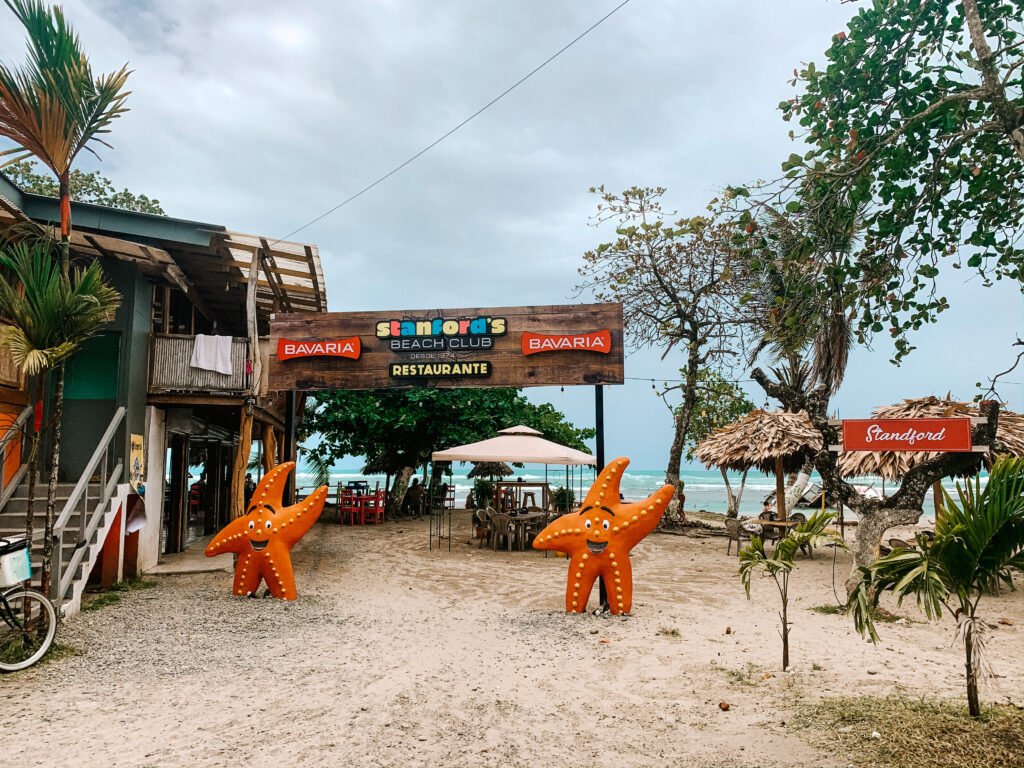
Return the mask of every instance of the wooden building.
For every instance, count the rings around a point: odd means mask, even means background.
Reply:
[[[255,440],[266,463],[295,457],[295,419],[302,410],[291,393],[268,392],[266,385],[269,316],[273,312],[326,312],[324,276],[316,246],[239,233],[218,225],[120,210],[72,202],[72,260],[100,260],[108,280],[121,294],[122,304],[114,320],[67,361],[60,484],[65,516],[58,556],[64,569],[57,597],[71,603],[108,537],[104,529],[123,528],[136,504],[128,480],[132,458],[132,439],[143,444],[145,524],[118,556],[119,571],[138,572],[154,565],[162,552],[178,552],[200,537],[209,535],[242,510],[248,459]],[[3,483],[0,487],[0,534],[24,529],[24,474],[17,450],[17,430],[31,428],[30,388],[0,351],[0,428],[6,428]],[[58,199],[23,192],[0,174],[0,233],[20,223],[52,228],[59,219]],[[198,335],[230,337],[230,374],[191,366]],[[201,472],[199,484],[189,478]]]

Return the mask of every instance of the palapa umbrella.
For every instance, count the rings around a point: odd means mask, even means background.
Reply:
[[[925,451],[851,451],[840,454],[837,465],[841,474],[848,477],[870,475],[876,475],[885,480],[899,480],[913,467],[927,460],[943,455],[939,452]],[[973,403],[952,400],[948,393],[946,398],[931,396],[909,399],[894,405],[877,407],[872,414],[872,418],[885,419],[975,417],[981,416],[978,407]],[[999,415],[996,437],[986,454],[978,454],[979,461],[974,470],[966,474],[975,474],[981,469],[983,459],[985,465],[990,466],[996,457],[1002,455],[1024,456],[1024,416],[1008,410],[1002,410]],[[934,501],[937,514],[941,509],[941,486],[938,480],[934,488]]]
[[[812,425],[804,412],[754,410],[737,421],[718,430],[698,445],[695,456],[706,465],[741,471],[754,467],[767,474],[776,476],[776,506],[782,521],[786,520],[784,481],[785,473],[800,469],[808,450],[816,452],[822,447],[821,435]]]
[[[513,468],[503,462],[484,461],[474,462],[474,468],[468,473],[467,477],[471,479],[478,478],[483,478],[506,477],[514,474]]]
[[[897,480],[903,477],[909,469],[929,459],[942,455],[938,452],[924,451],[852,451],[841,453],[837,464],[839,471],[845,476],[876,475],[888,480]],[[899,404],[877,407],[872,413],[873,418],[886,419],[980,417],[980,412],[975,404],[951,400],[948,396],[944,399],[933,396],[905,400]],[[978,454],[989,466],[997,455],[1024,455],[1024,416],[1011,411],[1001,410],[999,416],[996,438],[986,454]],[[980,468],[980,461],[978,467],[970,474],[975,474]]]

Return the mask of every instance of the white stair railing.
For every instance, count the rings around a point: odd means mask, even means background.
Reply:
[[[126,410],[123,406],[118,408],[88,463],[85,467],[54,525],[51,576],[51,599],[58,604],[63,600],[74,581],[77,570],[87,551],[89,541],[102,519],[123,471],[123,459],[112,454],[117,448],[115,440],[125,416]],[[76,537],[74,551],[65,563],[63,549],[67,537]],[[90,499],[90,484],[94,475],[98,476],[98,498]],[[78,511],[78,525],[69,525],[70,518]]]

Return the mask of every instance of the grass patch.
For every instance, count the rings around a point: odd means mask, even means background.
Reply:
[[[124,580],[116,584],[108,590],[96,593],[90,596],[84,596],[80,611],[87,612],[96,611],[108,606],[116,604],[120,601],[123,594],[135,591],[149,589],[157,586],[157,582],[152,580],[146,580],[140,576],[136,576]]]
[[[32,667],[37,667],[44,664],[80,655],[81,651],[77,647],[55,641],[50,647],[47,653]],[[8,663],[12,663],[24,659],[24,653],[20,652],[12,655],[6,653],[4,649],[0,647],[0,659]]]
[[[657,632],[662,635],[673,637],[679,637],[680,633],[678,629],[673,627],[662,626]]]
[[[105,607],[119,603],[121,599],[121,594],[113,591],[108,591],[96,594],[90,597],[87,602],[83,599],[81,606],[81,612],[90,612],[97,611]]]
[[[37,664],[38,665],[54,661],[58,661],[77,656],[81,654],[81,650],[78,648],[69,644],[62,643],[55,641],[51,646],[49,650]]]
[[[153,580],[147,580],[140,576],[135,576],[124,580],[114,585],[110,591],[117,592],[129,592],[153,588],[157,586],[157,582]]]
[[[864,696],[827,699],[816,702],[798,704],[792,724],[810,744],[844,756],[860,765],[871,765],[879,768],[914,765],[918,768],[986,768],[1020,767],[1024,746],[1024,711],[1008,706],[995,706],[985,709],[980,719],[969,718],[966,703],[897,697],[876,698]],[[872,731],[879,731],[881,738],[871,739]]]
[[[912,620],[904,616],[894,614],[880,607],[872,609],[872,620],[879,623],[894,623],[901,620],[912,624]],[[846,615],[846,610],[845,606],[838,606],[834,604],[828,604],[824,605],[814,606],[809,609],[816,613],[826,615]]]

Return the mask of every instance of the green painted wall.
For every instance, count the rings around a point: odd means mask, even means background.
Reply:
[[[62,422],[61,481],[75,482],[84,469],[117,408],[123,404],[126,408],[127,433],[143,434],[147,390],[149,338],[151,318],[152,285],[142,277],[134,264],[104,259],[102,263],[107,279],[119,292],[122,302],[114,320],[96,337],[85,342],[67,364],[64,412]],[[119,438],[118,451],[127,466],[129,441]]]

